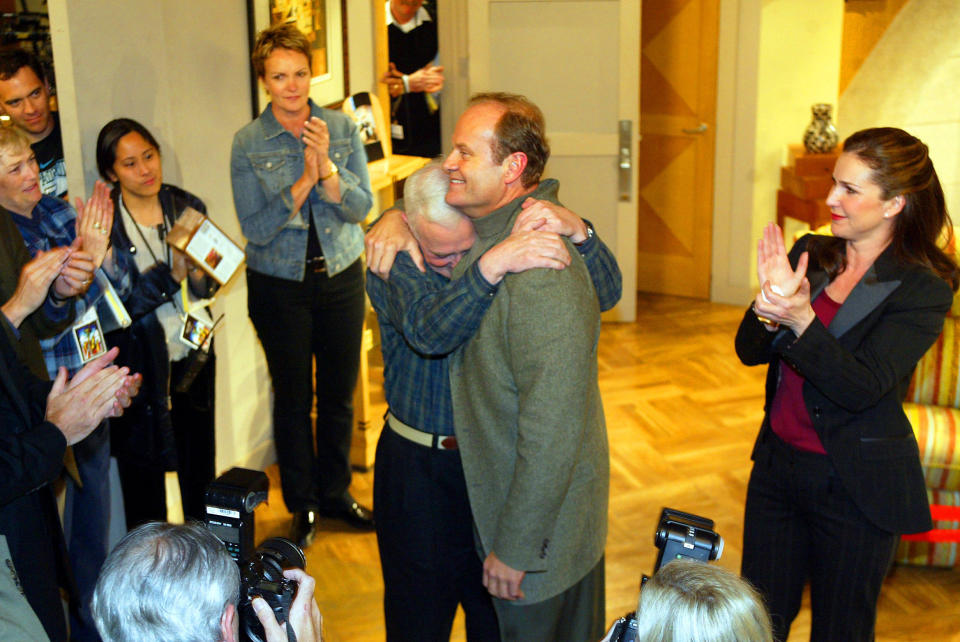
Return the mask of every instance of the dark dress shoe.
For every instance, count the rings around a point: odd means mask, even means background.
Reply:
[[[294,513],[289,538],[302,548],[308,548],[313,541],[315,535],[318,518],[317,512],[312,510],[300,511]]]
[[[336,503],[327,504],[321,508],[318,512],[323,517],[339,519],[360,530],[374,530],[375,526],[373,511],[363,506],[351,498]]]

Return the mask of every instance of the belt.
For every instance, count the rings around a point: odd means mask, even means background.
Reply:
[[[325,256],[319,256],[306,259],[306,265],[307,271],[311,271],[315,273],[326,273]]]
[[[387,425],[398,435],[410,441],[425,447],[433,448],[441,450],[458,450],[458,445],[456,437],[451,435],[441,435],[425,432],[412,427],[398,420],[392,413],[387,413]]]

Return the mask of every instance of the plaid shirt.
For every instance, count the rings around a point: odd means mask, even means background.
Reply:
[[[34,209],[31,219],[11,212],[12,218],[22,234],[29,252],[32,257],[39,251],[47,251],[55,247],[68,246],[73,242],[76,236],[75,225],[76,213],[73,207],[61,199],[44,195]],[[65,366],[71,375],[81,368],[83,363],[73,337],[72,328],[67,328],[64,332],[54,337],[40,340],[49,376],[54,379],[60,366]],[[102,271],[98,269],[95,279],[86,292],[72,299],[77,321],[91,307],[95,306],[103,292],[103,282],[106,278]]]
[[[478,262],[474,263],[462,277],[452,281],[429,269],[425,274],[420,272],[405,251],[397,256],[387,282],[370,273],[367,280],[367,291],[378,316],[384,360],[384,388],[390,412],[403,422],[425,432],[442,435],[454,435],[454,425],[447,356],[475,333],[499,288],[487,282],[480,273]],[[578,247],[591,275],[602,311],[611,308],[620,298],[622,286],[621,272],[612,253],[596,236],[592,236]]]

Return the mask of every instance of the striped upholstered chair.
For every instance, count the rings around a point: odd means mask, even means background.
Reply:
[[[957,295],[944,323],[943,331],[937,341],[923,357],[918,364],[908,391],[904,409],[917,437],[936,530],[915,540],[904,538],[897,552],[896,561],[907,564],[950,567],[956,564],[960,523],[960,471],[960,342],[960,295]],[[954,541],[924,541],[950,538]],[[944,518],[938,519],[938,513],[944,513]],[[943,530],[957,531],[952,534]]]

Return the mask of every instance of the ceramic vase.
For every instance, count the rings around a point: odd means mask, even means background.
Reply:
[[[834,149],[838,141],[838,134],[831,118],[832,105],[820,103],[812,105],[812,121],[805,131],[803,139],[804,145],[808,153],[827,153]]]

